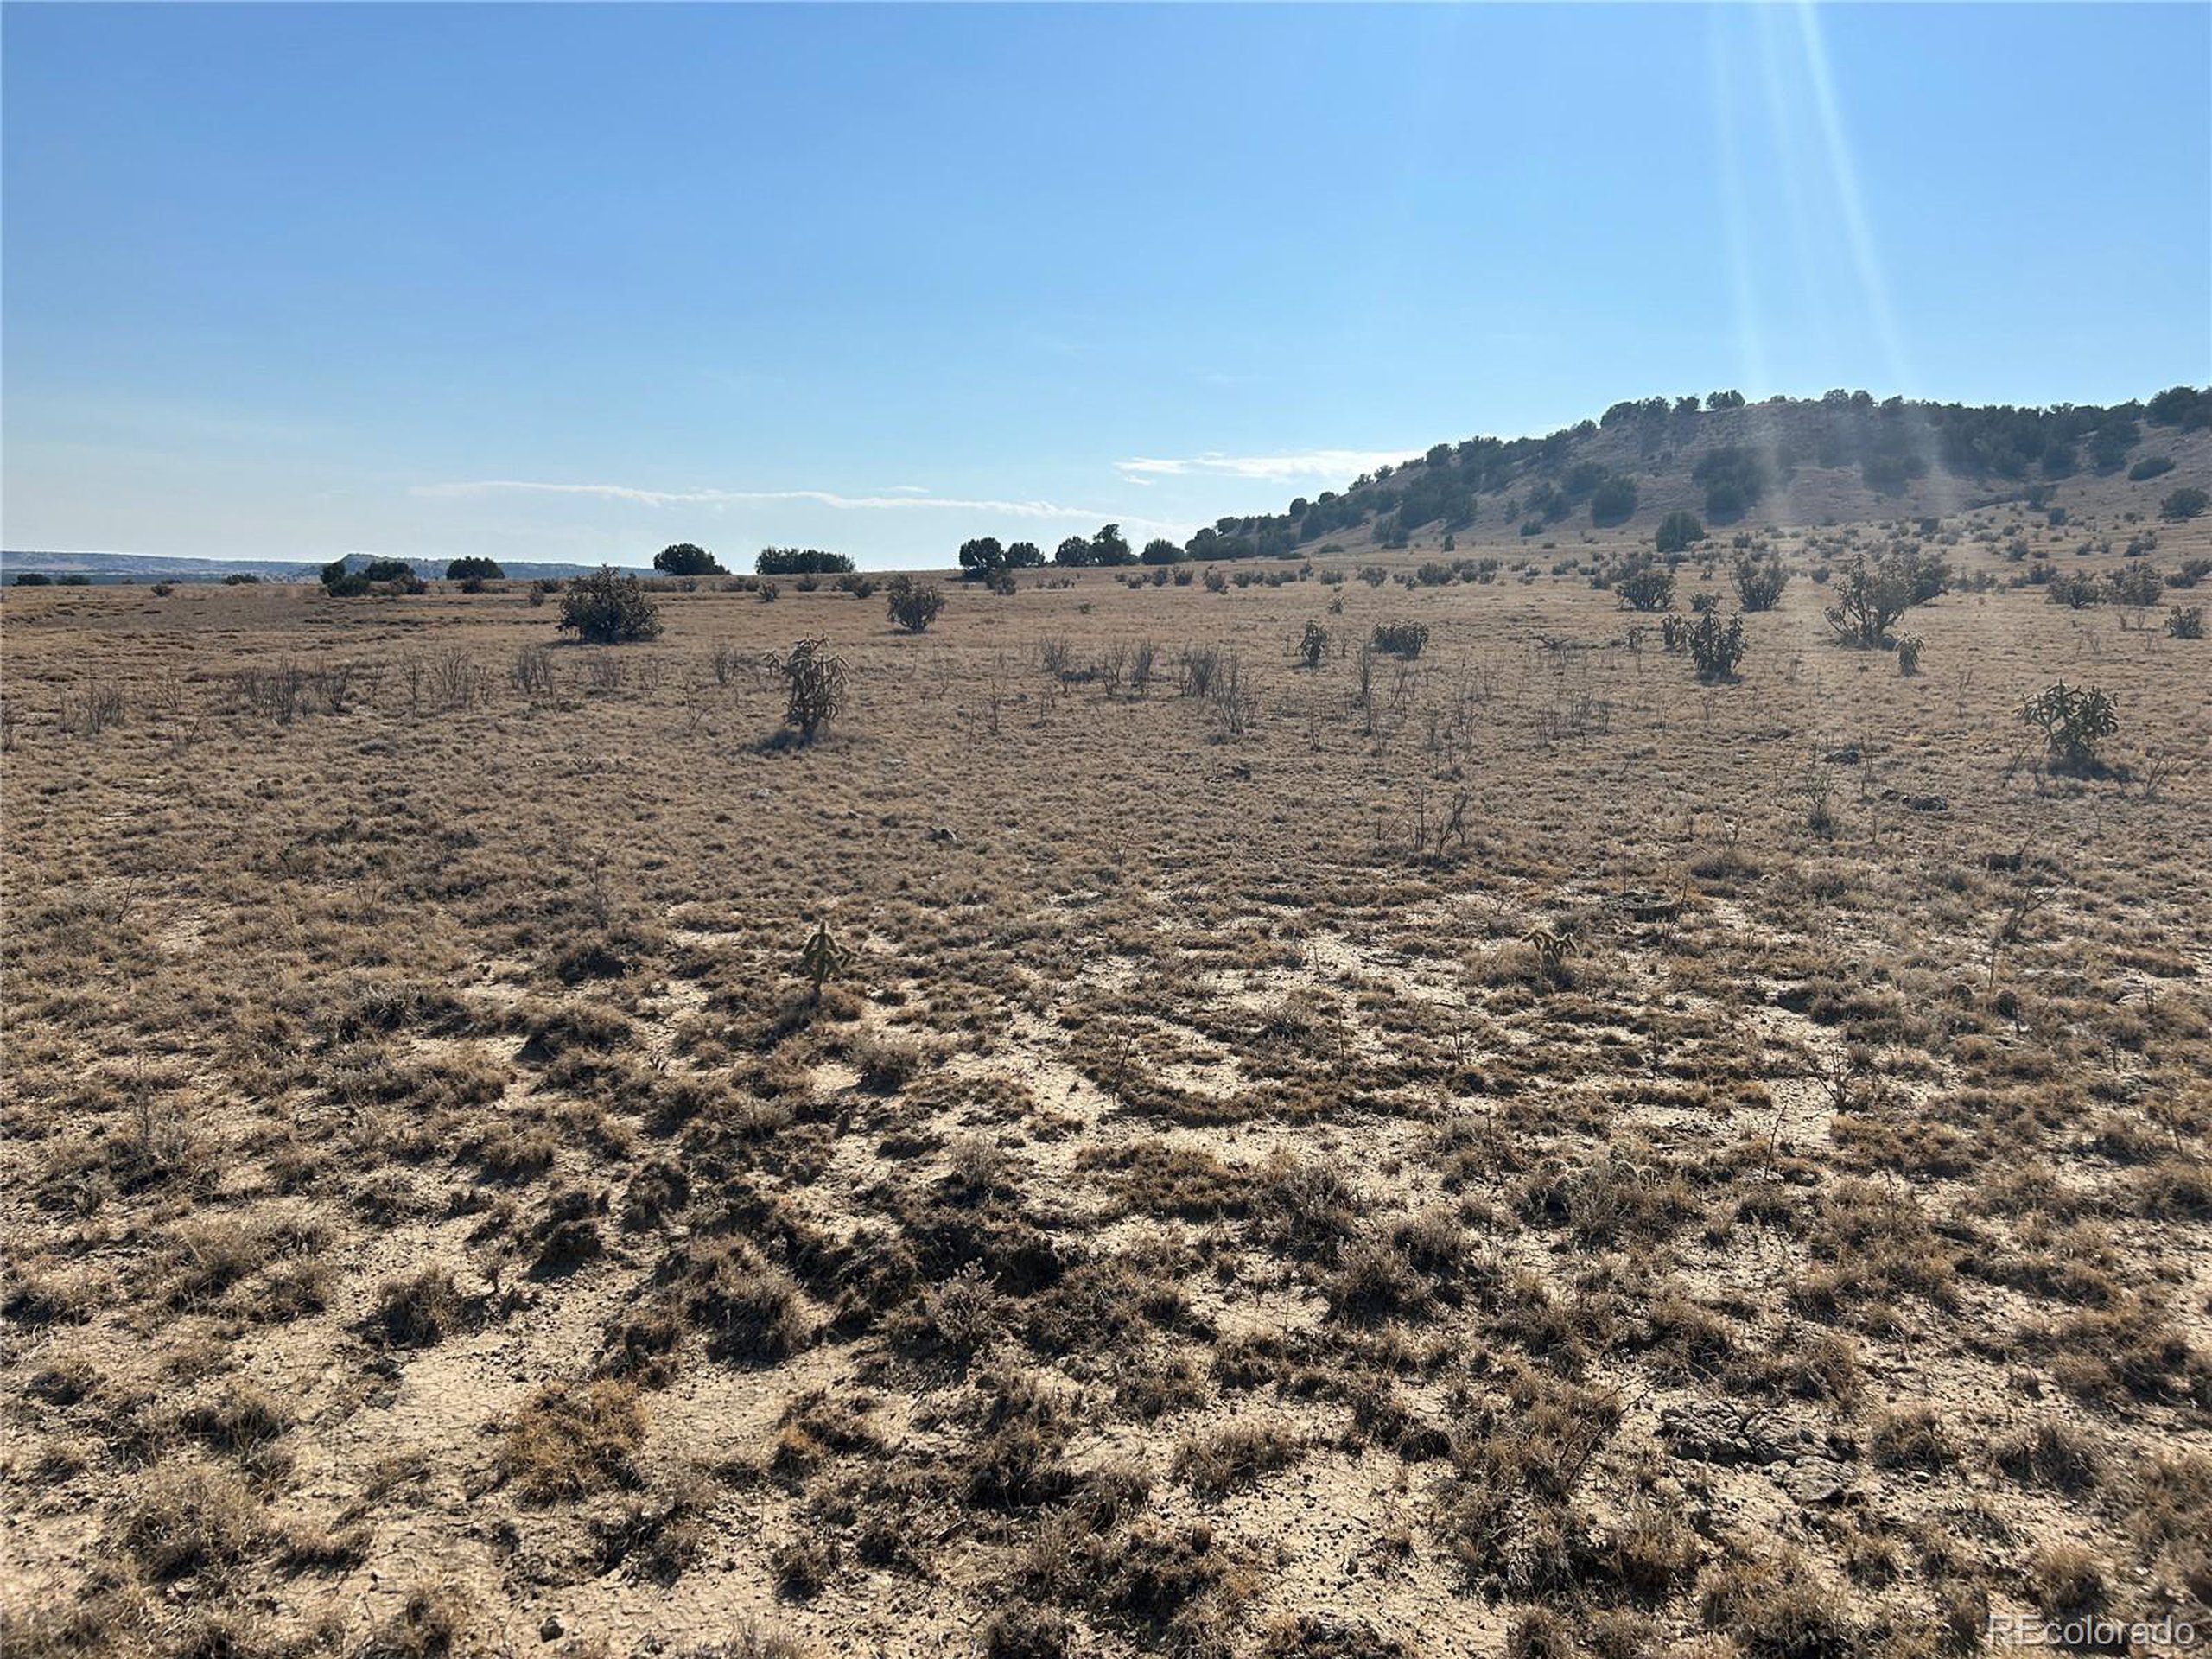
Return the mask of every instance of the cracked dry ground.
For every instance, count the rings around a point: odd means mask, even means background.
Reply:
[[[677,592],[654,645],[555,652],[551,689],[518,690],[509,667],[552,626],[519,593],[346,604],[282,589],[8,594],[6,1574],[9,1653],[1363,1655],[1944,1652],[1970,1649],[1989,1610],[2212,1618],[2205,779],[2209,648],[1999,588],[1916,612],[1927,671],[1828,644],[1806,578],[1751,629],[1744,683],[1706,689],[1573,572],[1421,588],[1351,583],[961,591],[925,637],[887,632],[878,601]],[[2133,781],[2063,779],[2024,759],[2015,709],[2059,671],[2115,691]],[[756,656],[819,632],[851,664],[853,706],[825,744],[768,750],[780,706]],[[1416,664],[1383,663],[1364,709],[1349,656],[1295,665],[1305,621],[1351,642],[1402,614],[1433,630]],[[283,662],[362,665],[340,701],[276,719],[250,677]],[[1185,645],[1230,651],[1256,710],[1178,690]],[[819,916],[855,955],[813,1007],[795,958]],[[123,721],[92,736],[60,724],[96,680],[123,689]],[[1160,669],[1145,688],[1089,671],[1149,639]]]

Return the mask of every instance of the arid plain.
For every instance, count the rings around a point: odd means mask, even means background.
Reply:
[[[925,633],[894,630],[880,594],[664,588],[657,641],[566,645],[524,587],[340,601],[308,585],[6,592],[5,1584],[7,1653],[1536,1656],[1972,1652],[1994,1615],[2192,1620],[2212,1640],[2212,643],[2166,627],[2204,588],[2143,604],[2053,604],[2011,550],[2094,580],[2212,555],[2212,521],[2067,524],[2002,505],[1942,518],[1714,535],[1676,569],[1675,610],[1708,591],[1733,615],[1732,554],[1777,552],[1789,579],[1776,608],[1746,616],[1739,678],[1713,683],[1592,574],[1622,543],[1579,534],[1221,566],[1222,590],[1145,571],[1023,572],[1010,595],[956,582]],[[1849,559],[1909,540],[1951,565],[1950,590],[1908,613],[1920,662],[1840,645],[1822,617]],[[848,706],[817,742],[785,742],[773,657],[817,637],[846,664]],[[2020,709],[2056,680],[2109,692],[2118,721],[2091,767],[2063,766]],[[850,954],[815,1002],[799,960],[817,922]],[[1415,655],[1373,648],[1391,623],[1427,630]]]

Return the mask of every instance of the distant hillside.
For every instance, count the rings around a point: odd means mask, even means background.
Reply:
[[[316,581],[325,562],[301,563],[194,558],[108,552],[0,550],[0,580],[11,582],[17,572],[36,572],[55,577],[81,575],[98,584],[156,582],[219,582],[233,575],[274,582]],[[573,563],[501,561],[505,578],[523,581],[573,576],[599,567]],[[415,558],[408,561],[424,579],[442,579],[448,561]],[[359,571],[381,556],[358,554],[346,556],[347,569]]]
[[[2212,390],[2177,387],[2140,404],[2024,409],[1875,399],[1865,391],[1747,404],[1736,393],[1617,403],[1601,416],[1538,439],[1475,438],[1433,446],[1426,454],[1357,480],[1350,488],[1294,500],[1285,513],[1222,519],[1186,543],[1191,558],[1280,556],[1334,543],[1344,548],[1439,546],[1447,535],[1495,543],[1508,537],[1570,534],[1648,538],[1668,513],[1688,510],[1708,526],[1823,524],[1939,515],[2007,499],[2085,512],[2141,511],[2147,518],[2177,486],[2212,483]]]

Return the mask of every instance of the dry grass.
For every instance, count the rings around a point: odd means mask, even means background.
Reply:
[[[5,1286],[10,1573],[10,1653],[986,1653],[993,1655],[1903,1654],[1965,1651],[1987,1610],[2212,1616],[2212,1092],[2205,645],[2009,586],[2012,539],[2100,575],[2124,563],[2074,544],[2130,531],[2087,499],[2062,533],[1999,507],[1947,519],[1945,556],[1995,580],[1912,613],[1921,672],[1831,642],[1815,569],[1887,541],[1875,525],[1753,536],[1792,572],[1777,609],[1749,616],[1741,683],[1708,686],[1589,581],[1590,549],[1509,546],[1469,581],[1368,583],[1267,567],[1262,580],[957,589],[923,636],[836,592],[667,592],[660,640],[607,652],[562,645],[521,591],[344,603],[283,588],[7,592]],[[2120,700],[2105,776],[2055,772],[2016,711],[2061,671]],[[775,744],[784,699],[757,664],[810,638],[844,661],[847,706],[811,744]],[[822,920],[850,957],[815,1002],[797,958]],[[2212,526],[2160,526],[2160,565],[2204,554]],[[1727,548],[1677,588],[1727,590]]]

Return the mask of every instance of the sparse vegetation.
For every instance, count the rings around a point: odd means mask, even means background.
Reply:
[[[1978,487],[1934,519],[1907,498],[1874,520],[1783,523],[1863,457],[1841,443],[1712,541],[1655,557],[1645,524],[1599,530],[1455,445],[1359,487],[1402,494],[1404,552],[1351,519],[1265,559],[1259,521],[1216,524],[1211,564],[1001,563],[1018,603],[969,592],[917,639],[838,570],[639,582],[660,625],[648,645],[563,644],[527,594],[563,603],[594,581],[332,604],[315,582],[10,590],[0,727],[9,771],[5,1314],[18,1551],[40,1587],[27,1652],[620,1651],[675,1609],[785,1606],[808,1652],[1353,1655],[1962,1652],[1991,1606],[2154,1614],[2201,1595],[2212,1363],[2188,1273],[2210,1227],[2196,836],[2206,812],[2196,637],[2170,623],[2212,555],[2206,520],[2124,524],[2125,469]],[[1604,475],[1556,476],[1584,505],[1633,464],[1647,504],[1766,406],[1649,409],[1614,415]],[[1903,610],[1872,615],[1901,671],[1823,644],[1859,562]],[[1737,614],[1737,569],[1803,575],[1767,613]],[[1642,569],[1673,578],[1658,613],[1629,610],[1614,584]],[[794,1651],[759,1632],[715,1637],[733,1654]]]

